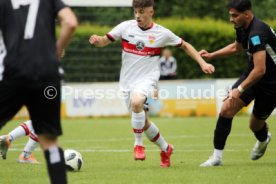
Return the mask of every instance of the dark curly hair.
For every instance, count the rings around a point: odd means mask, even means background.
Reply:
[[[132,4],[133,8],[138,8],[153,7],[154,5],[154,0],[133,0]]]
[[[227,7],[228,9],[232,9],[231,8],[235,9],[240,12],[243,12],[247,10],[251,10],[252,9],[252,5],[250,0],[229,0]]]

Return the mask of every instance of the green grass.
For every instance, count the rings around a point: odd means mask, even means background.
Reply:
[[[60,139],[60,143],[63,148],[70,148],[78,150],[83,155],[84,161],[84,165],[80,172],[74,173],[68,173],[68,179],[70,184],[138,184],[176,184],[180,183],[195,184],[252,184],[256,183],[265,184],[269,184],[276,183],[276,153],[275,144],[273,137],[266,154],[263,158],[257,161],[250,161],[249,156],[252,148],[256,140],[248,127],[248,123],[249,117],[237,117],[234,121],[232,131],[228,140],[224,155],[224,166],[212,168],[200,168],[199,164],[207,159],[211,154],[213,149],[212,142],[216,118],[151,118],[157,124],[166,140],[174,145],[175,151],[172,157],[172,167],[165,169],[159,167],[160,158],[158,148],[154,145],[145,139],[147,156],[146,161],[134,161],[133,156],[133,139],[132,130],[128,118],[85,119],[63,120],[64,135]],[[26,139],[16,141],[8,153],[8,159],[4,161],[0,160],[0,184],[49,184],[42,152],[38,150],[34,152],[38,160],[42,162],[40,165],[17,164],[16,160],[26,141]],[[1,134],[7,133],[21,122],[13,121],[8,124],[5,128],[1,130]],[[276,116],[269,119],[271,135],[276,135]]]

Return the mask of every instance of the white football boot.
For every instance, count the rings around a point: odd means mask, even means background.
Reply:
[[[265,153],[267,147],[271,139],[271,134],[272,133],[268,132],[267,140],[263,142],[257,141],[251,153],[251,160],[257,160],[262,157]]]
[[[200,167],[208,167],[219,166],[223,165],[223,163],[222,158],[214,155],[213,155],[211,156],[210,156],[208,160],[201,164]]]

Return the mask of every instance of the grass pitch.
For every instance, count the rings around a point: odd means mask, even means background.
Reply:
[[[64,134],[60,139],[61,146],[65,149],[74,149],[80,152],[84,159],[84,164],[80,172],[68,173],[68,179],[70,184],[176,184],[231,184],[271,184],[276,183],[276,147],[273,135],[276,135],[276,117],[272,117],[268,120],[272,136],[272,140],[264,157],[257,161],[251,161],[249,157],[256,140],[248,127],[248,123],[249,117],[238,117],[234,119],[232,130],[227,143],[223,156],[224,166],[209,168],[200,168],[199,165],[211,155],[213,150],[213,132],[217,118],[204,118],[152,118],[167,141],[175,146],[175,150],[172,159],[172,167],[164,169],[159,166],[160,162],[159,149],[144,137],[144,141],[146,148],[146,161],[134,161],[133,156],[133,136],[129,118],[71,119],[73,120],[63,120],[63,126]],[[38,148],[35,152],[36,157],[42,163],[38,165],[18,164],[16,161],[26,142],[27,138],[15,142],[9,150],[7,160],[0,160],[0,184],[48,184],[49,182],[46,171],[46,166],[42,153]],[[8,124],[0,133],[4,135],[21,123],[17,120]]]

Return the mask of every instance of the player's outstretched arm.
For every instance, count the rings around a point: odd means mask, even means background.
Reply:
[[[106,36],[99,36],[94,34],[90,37],[89,42],[91,45],[95,45],[97,47],[103,47],[109,45],[111,43],[112,43],[108,37]]]
[[[183,41],[182,45],[181,46],[182,49],[192,58],[199,64],[203,72],[207,74],[211,74],[215,71],[215,67],[214,66],[210,64],[205,62],[205,61],[195,49],[192,45],[187,42]]]
[[[232,43],[228,45],[223,48],[211,53],[209,53],[209,52],[205,50],[201,50],[199,53],[203,58],[209,60],[219,57],[224,56],[228,56],[236,53],[242,51],[242,47],[240,43],[236,42]]]
[[[69,7],[68,7],[61,9],[58,13],[58,18],[60,22],[61,28],[61,32],[56,44],[57,48],[57,54],[59,59],[63,57],[62,55],[64,55],[64,50],[68,44],[71,38],[77,27],[78,23],[77,19],[75,15]]]

